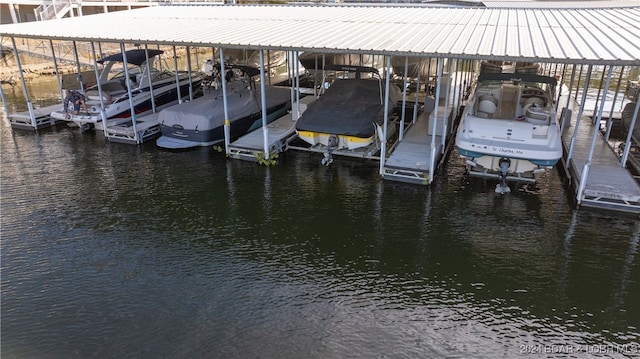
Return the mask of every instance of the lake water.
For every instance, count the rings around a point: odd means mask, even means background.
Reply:
[[[11,129],[4,115],[0,125],[1,175],[1,357],[6,358],[348,358],[471,358],[556,356],[640,357],[640,225],[636,218],[572,208],[558,170],[543,175],[536,191],[516,190],[506,195],[494,194],[495,182],[466,177],[456,152],[430,187],[382,181],[376,163],[339,158],[328,168],[320,164],[321,155],[290,151],[281,155],[275,167],[229,159],[209,147],[181,153],[158,150],[153,142],[138,146],[110,143],[102,135],[83,134],[64,125],[36,133]]]

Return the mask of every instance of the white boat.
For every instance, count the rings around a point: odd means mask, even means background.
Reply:
[[[385,115],[384,90],[385,86],[376,69],[369,67],[332,65],[324,67],[330,71],[346,72],[351,75],[337,75],[332,83],[318,99],[308,107],[304,113],[296,122],[296,131],[300,139],[313,146],[318,146],[326,150],[323,164],[330,164],[332,160],[331,153],[336,150],[347,150],[351,151],[368,147],[380,141],[381,133],[381,127]],[[402,95],[399,87],[391,83],[389,93],[389,100],[387,108],[387,115],[391,115]]]
[[[82,112],[75,115],[65,113],[64,109],[52,112],[51,116],[56,119],[75,122],[83,131],[94,128],[96,124],[102,121],[100,110],[101,106],[99,86],[102,94],[105,114],[110,125],[115,125],[129,121],[131,117],[131,107],[126,83],[130,82],[134,110],[137,115],[149,114],[153,110],[151,93],[153,88],[154,103],[157,109],[178,103],[178,87],[176,83],[176,73],[166,70],[160,70],[154,66],[155,61],[164,52],[160,50],[152,50],[134,49],[126,51],[129,78],[127,79],[123,68],[124,60],[122,53],[107,56],[97,62],[105,65],[99,76],[97,84],[85,90],[87,113]],[[179,71],[178,76],[180,87],[180,95],[184,97],[189,94],[189,86],[193,86],[193,89],[200,89],[201,74],[192,74],[190,82],[188,71]]]
[[[224,141],[224,124],[225,120],[223,94],[220,84],[221,78],[216,76],[215,70],[213,78],[204,80],[208,85],[205,89],[203,96],[192,101],[173,106],[160,111],[158,118],[162,135],[156,141],[157,146],[167,149],[186,149],[201,146],[211,146]],[[262,126],[262,110],[260,85],[256,83],[255,78],[259,73],[259,69],[250,66],[232,65],[226,68],[227,103],[230,128],[230,139],[235,139],[246,133]],[[265,86],[266,110],[268,123],[284,115],[291,107],[291,94],[289,89],[269,86]]]
[[[495,192],[505,193],[509,191],[507,181],[535,182],[539,174],[554,166],[562,155],[561,137],[554,102],[557,80],[552,77],[528,74],[500,73],[484,73],[479,76],[473,96],[466,105],[461,118],[456,138],[456,147],[461,156],[466,159],[466,167],[471,175],[500,179]]]

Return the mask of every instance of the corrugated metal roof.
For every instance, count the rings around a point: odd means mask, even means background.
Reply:
[[[400,56],[448,57],[483,59],[498,58],[508,60],[565,62],[640,66],[640,7],[583,9],[531,8],[470,8],[391,6],[310,6],[228,5],[222,6],[204,5],[200,6],[163,6],[62,19],[0,26],[0,35],[5,36],[67,40],[208,46],[232,48],[254,48],[292,50],[308,50],[344,53],[370,53]]]
[[[542,0],[510,0],[488,1],[476,0],[481,1],[484,6],[494,8],[516,7],[519,8],[565,8],[582,9],[595,8],[628,7],[635,7],[639,5],[638,0],[590,0],[586,1],[580,0],[550,1]]]

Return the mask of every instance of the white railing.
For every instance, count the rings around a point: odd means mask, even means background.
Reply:
[[[61,17],[68,12],[71,8],[72,4],[72,0],[51,0],[49,1],[45,1],[34,10],[36,18],[36,20],[40,21],[44,20],[48,20]]]

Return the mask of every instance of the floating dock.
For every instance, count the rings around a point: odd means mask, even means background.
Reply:
[[[294,102],[291,112],[273,121],[267,125],[268,131],[268,145],[270,156],[280,153],[286,150],[291,142],[297,137],[295,130],[295,126],[297,118],[293,118],[297,109],[297,104]],[[230,144],[229,149],[230,157],[250,161],[258,161],[264,152],[264,129],[261,127],[241,137]],[[313,96],[306,96],[301,98],[299,102],[300,110],[300,115],[304,112],[309,104],[313,103],[317,99]]]
[[[589,116],[583,115],[577,130],[574,122],[566,128],[563,137],[564,154],[561,161],[566,175],[576,195],[576,200],[581,206],[633,213],[640,213],[640,186],[630,171],[621,166],[621,161]],[[588,161],[588,157],[595,132],[596,139],[595,147],[588,175],[585,180],[582,198],[578,198],[584,168]],[[573,132],[577,131],[572,157],[569,161],[568,156]],[[575,113],[573,107],[571,112]]]
[[[435,118],[435,113],[429,110],[420,114],[413,124],[410,120],[402,140],[393,145],[388,158],[385,162],[382,171],[382,175],[384,179],[423,185],[428,185],[434,177],[433,173],[437,168],[447,153],[446,143],[452,139],[452,123],[448,120],[448,138],[443,138],[442,134],[445,118],[450,119],[451,113],[441,105],[438,109],[438,119]],[[432,148],[434,125],[436,121],[434,147]],[[434,168],[431,168],[431,160],[433,156]]]
[[[62,103],[45,107],[37,108],[33,109],[35,119],[32,121],[29,111],[18,112],[7,114],[10,124],[12,128],[27,130],[36,130],[51,127],[60,122],[50,117],[51,112],[58,110],[62,107]]]
[[[161,132],[158,120],[159,112],[154,113],[136,118],[136,123],[135,130],[131,120],[107,127],[105,135],[109,141],[130,144],[139,144],[157,137],[159,136]]]

